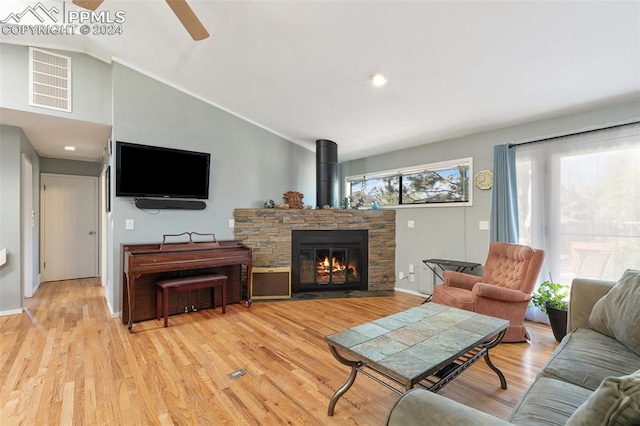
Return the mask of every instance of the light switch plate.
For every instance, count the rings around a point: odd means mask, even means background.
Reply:
[[[133,230],[134,228],[134,220],[132,219],[126,219],[125,224],[125,229],[128,230]]]

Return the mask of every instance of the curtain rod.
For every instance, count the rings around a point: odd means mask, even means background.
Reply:
[[[509,144],[508,145],[509,148],[524,145],[542,142],[573,136],[595,132],[599,131],[612,129],[616,128],[640,123],[640,120],[614,125],[609,126],[595,129],[588,130],[569,133],[540,139],[524,142]]]

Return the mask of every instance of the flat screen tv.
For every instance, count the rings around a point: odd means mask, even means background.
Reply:
[[[209,199],[210,153],[198,152],[144,145],[125,142],[116,142],[116,196],[194,199]]]

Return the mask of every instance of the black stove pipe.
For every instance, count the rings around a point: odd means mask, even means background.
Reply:
[[[339,191],[338,182],[339,182],[338,173],[337,144],[333,141],[322,139],[316,140],[316,200],[317,208],[321,208],[327,205],[333,207],[338,207],[338,198]]]

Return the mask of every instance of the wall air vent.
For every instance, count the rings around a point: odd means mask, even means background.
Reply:
[[[39,107],[68,112],[71,112],[71,58],[34,48],[29,48],[29,105]]]

